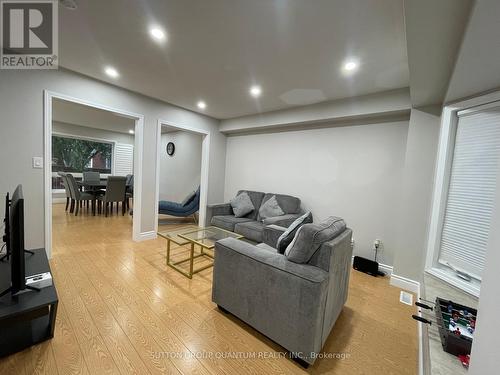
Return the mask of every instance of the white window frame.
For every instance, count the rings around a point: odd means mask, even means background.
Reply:
[[[78,139],[98,142],[112,144],[112,158],[111,173],[109,174],[102,173],[101,176],[104,176],[106,178],[113,175],[115,167],[115,152],[117,141],[105,139],[103,138],[83,136],[76,135],[60,132],[52,132],[52,136],[57,136],[67,138]],[[63,193],[66,191],[63,189],[52,189],[52,193]],[[76,173],[71,173],[76,177],[83,177],[83,173],[74,172]],[[52,172],[54,177],[54,173],[57,174],[57,172]]]
[[[433,195],[427,249],[426,263],[425,268],[426,272],[474,296],[479,297],[481,284],[480,280],[473,279],[469,282],[463,280],[458,277],[453,270],[443,265],[439,264],[438,260],[440,251],[441,239],[451,171],[455,142],[455,138],[458,120],[458,111],[475,111],[500,105],[500,91],[498,91],[447,105],[443,108],[435,173]]]

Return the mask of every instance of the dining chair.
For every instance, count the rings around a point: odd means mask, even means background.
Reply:
[[[117,206],[117,214],[118,212],[118,206],[121,201],[122,205],[122,215],[126,214],[125,213],[126,201],[126,177],[120,176],[110,176],[107,180],[106,190],[105,195],[97,196],[98,206],[98,212],[101,213],[103,208],[105,211],[105,216],[108,216],[109,205],[111,204],[111,208],[110,213],[112,214],[113,203],[116,202]]]
[[[99,172],[91,171],[85,171],[83,172],[82,173],[82,180],[84,183],[93,184],[97,184],[97,186],[100,182],[100,174]],[[85,190],[92,192],[99,189],[90,187],[91,188],[85,188]]]
[[[130,207],[130,202],[131,198],[133,201],[134,175],[132,174],[128,174],[126,177],[126,210],[129,211]]]
[[[66,197],[66,204],[65,211],[68,211],[68,208],[71,200],[71,196],[69,188],[66,177],[66,173],[64,172],[57,172],[58,176],[60,176],[62,180],[65,191]]]
[[[74,208],[75,216],[77,216],[82,205],[82,202],[90,202],[92,207],[92,211],[95,216],[95,206],[96,198],[95,194],[87,192],[82,192],[79,190],[77,182],[72,174],[67,174],[66,177],[70,190],[70,191],[73,196],[72,208]],[[74,207],[76,203],[76,208]]]

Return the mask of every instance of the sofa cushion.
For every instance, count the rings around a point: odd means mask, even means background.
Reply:
[[[274,196],[277,200],[278,204],[285,214],[292,214],[300,212],[300,204],[301,202],[299,198],[288,195],[277,194],[271,193],[266,193],[262,200],[262,204],[263,204]],[[259,214],[256,220],[264,220]]]
[[[265,194],[262,192],[253,191],[245,190],[242,190],[238,191],[237,196],[243,193],[247,193],[251,200],[255,208],[256,209],[246,215],[244,216],[253,220],[257,220],[258,212]]]
[[[284,254],[286,249],[293,239],[298,229],[303,225],[309,223],[313,221],[311,212],[309,211],[295,220],[287,229],[278,239],[277,244],[276,243],[278,253]]]
[[[234,232],[235,226],[236,224],[251,221],[251,219],[245,218],[237,218],[233,215],[221,215],[217,216],[213,216],[211,221],[211,225],[224,229],[229,231]]]
[[[322,244],[333,239],[345,230],[346,225],[343,219],[331,216],[318,224],[311,223],[302,225],[298,230],[294,238],[285,251],[285,255],[289,261],[297,263],[307,263]]]
[[[234,216],[238,218],[243,217],[256,209],[252,202],[249,196],[245,191],[231,200],[230,203],[234,213]]]
[[[279,205],[277,201],[276,196],[272,196],[271,198],[264,202],[262,204],[259,209],[259,216],[262,222],[265,219],[284,215],[284,212]]]
[[[265,243],[260,243],[255,246],[257,247],[264,250],[268,251],[272,253],[277,253],[277,250],[269,245]]]
[[[263,235],[262,234],[265,225],[261,222],[255,221],[247,221],[249,222],[240,223],[236,224],[235,227],[234,232],[242,235],[246,238],[259,243],[262,242]]]

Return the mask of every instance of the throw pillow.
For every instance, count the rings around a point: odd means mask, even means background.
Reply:
[[[253,211],[255,208],[249,196],[245,191],[235,197],[230,202],[235,217],[240,218],[238,217],[243,217]]]
[[[284,254],[287,247],[291,242],[295,236],[298,229],[303,225],[307,223],[312,223],[313,219],[312,217],[312,213],[309,211],[295,220],[287,229],[278,239],[276,245],[278,253]]]
[[[260,219],[263,221],[264,219],[272,217],[280,216],[284,215],[284,212],[279,205],[275,195],[274,195],[264,203],[261,206],[259,210]]]
[[[286,249],[285,254],[288,260],[297,263],[307,263],[324,242],[332,240],[345,230],[346,225],[343,219],[331,216],[319,224],[303,224],[298,230],[294,238]]]
[[[193,191],[187,195],[181,203],[182,206],[185,206],[192,202],[192,201],[195,197],[196,193]]]

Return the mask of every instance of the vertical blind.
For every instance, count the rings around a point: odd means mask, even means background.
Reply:
[[[116,143],[114,153],[114,167],[113,174],[117,176],[125,176],[128,174],[133,174],[133,165],[134,147],[133,145]]]
[[[483,271],[492,215],[494,207],[494,199],[497,182],[497,168],[500,157],[500,107],[459,115],[452,164],[442,232],[439,262],[443,264],[447,263],[466,272],[479,279]]]

